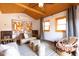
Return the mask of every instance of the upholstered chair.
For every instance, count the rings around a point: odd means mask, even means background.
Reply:
[[[71,36],[68,41],[69,41],[68,44],[72,44],[73,46],[77,44],[77,37]]]
[[[56,45],[56,46],[59,51],[66,52],[70,53],[76,51],[77,49],[77,37],[72,36],[74,37],[69,37],[69,39],[65,39],[61,41],[58,41]]]

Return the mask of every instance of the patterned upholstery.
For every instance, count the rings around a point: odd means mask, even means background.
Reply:
[[[57,48],[62,51],[71,52],[76,50],[76,47],[77,43],[76,45],[77,39],[76,37],[70,37],[68,40],[58,41],[56,45]]]
[[[69,44],[73,44],[72,45],[76,43],[77,41],[77,37],[72,37],[74,36],[70,37],[69,42]]]

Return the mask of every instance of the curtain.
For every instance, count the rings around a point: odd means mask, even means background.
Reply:
[[[70,6],[72,7],[68,8],[67,13],[67,35],[68,37],[72,36],[76,36],[76,6]]]
[[[43,18],[41,18],[40,21],[40,39],[43,40],[44,40],[44,36],[43,27]]]

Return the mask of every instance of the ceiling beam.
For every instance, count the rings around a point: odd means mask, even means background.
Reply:
[[[34,12],[39,14],[45,16],[45,13],[42,12],[32,8],[28,6],[24,5],[20,3],[16,3],[16,5],[17,5],[24,8]]]

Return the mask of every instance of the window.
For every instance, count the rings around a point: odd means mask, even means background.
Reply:
[[[58,32],[62,32],[66,31],[66,17],[60,17],[56,19],[56,31]]]
[[[44,21],[43,24],[43,30],[46,31],[50,31],[50,22],[48,21]]]

